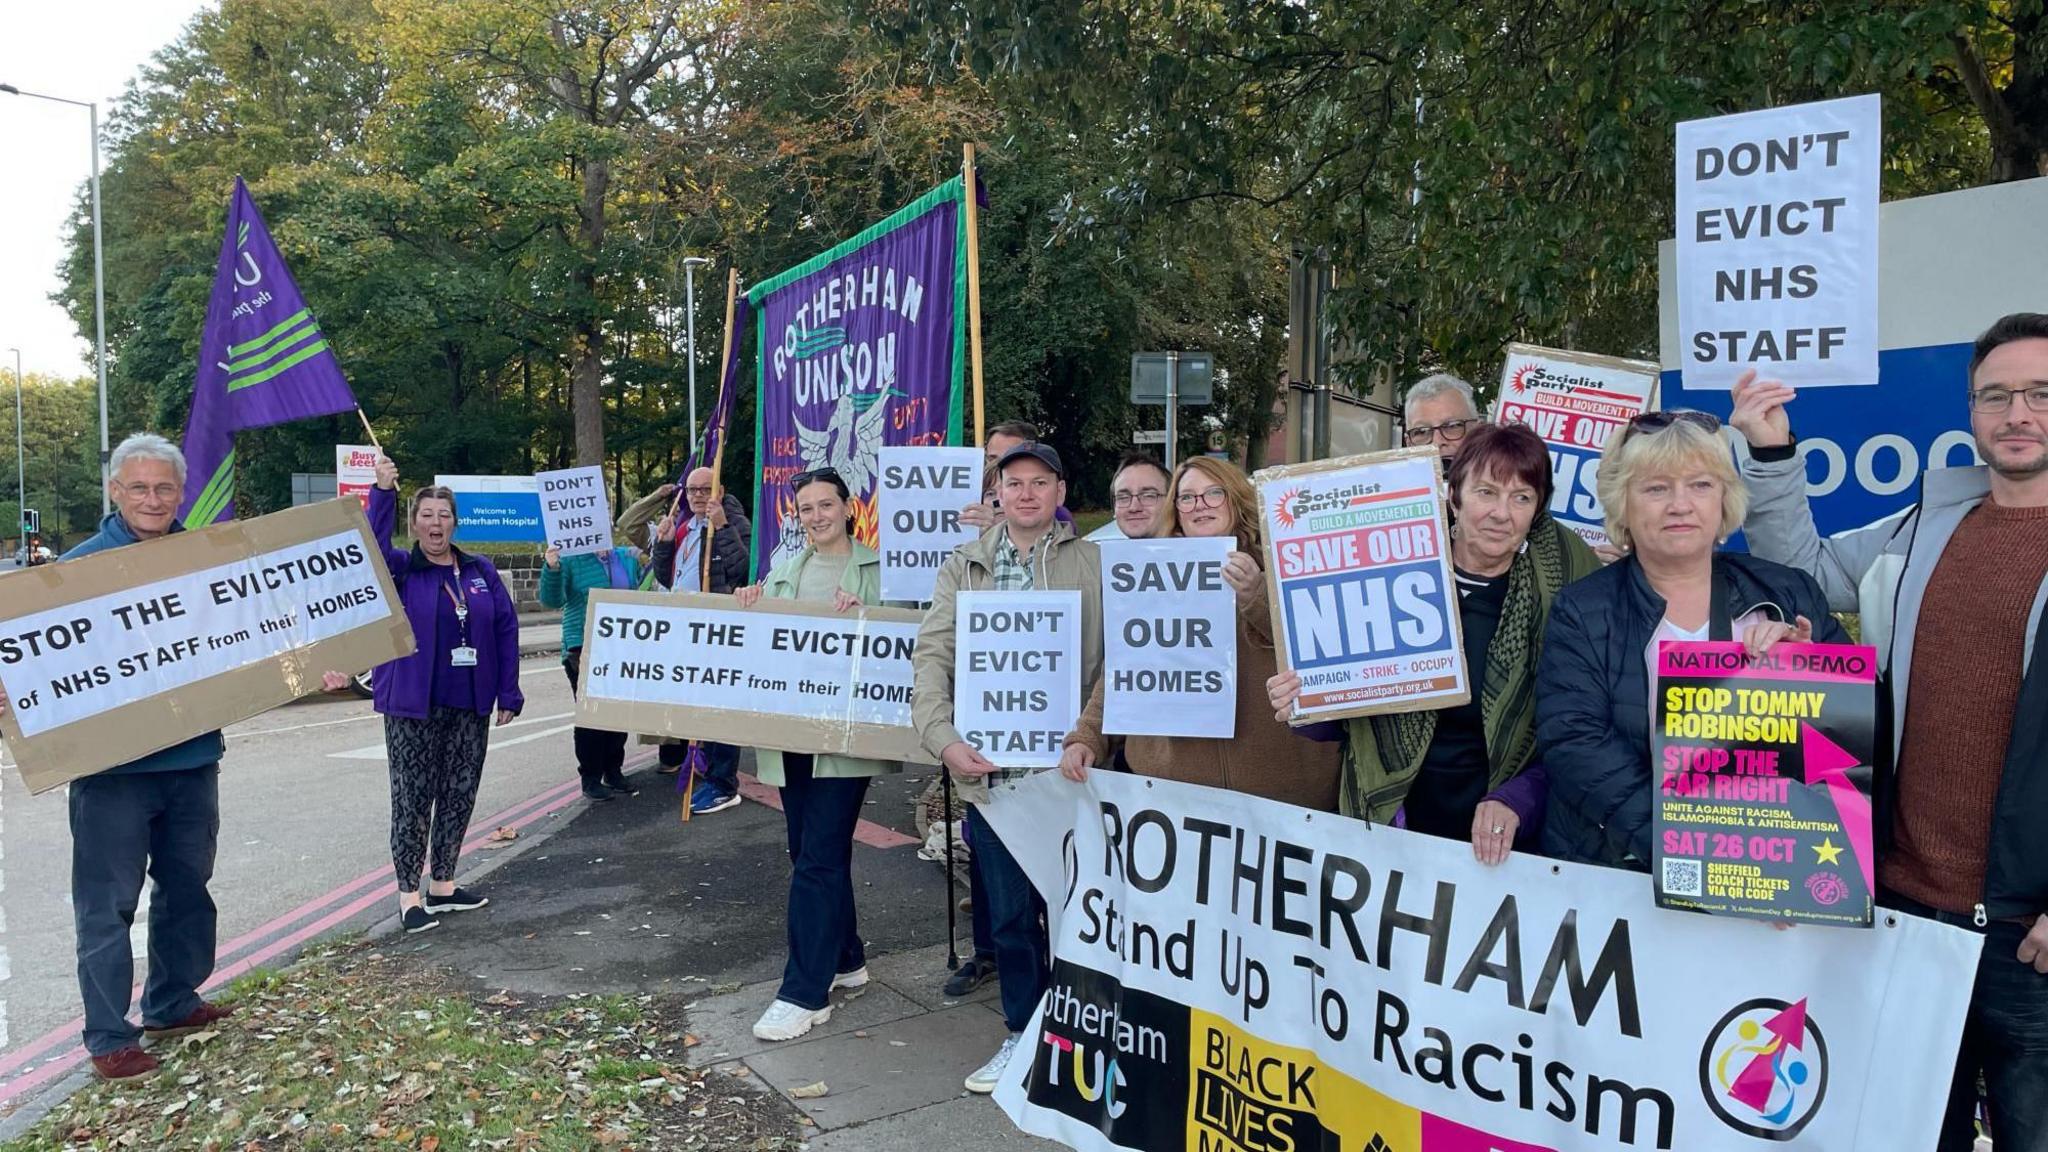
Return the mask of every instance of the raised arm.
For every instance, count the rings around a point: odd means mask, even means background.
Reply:
[[[380,454],[376,463],[376,481],[369,494],[367,513],[373,535],[388,570],[395,576],[406,568],[410,559],[407,553],[393,547],[392,540],[397,514],[398,499],[396,490],[397,472],[395,464]]]

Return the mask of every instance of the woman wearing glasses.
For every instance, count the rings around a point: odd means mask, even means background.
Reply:
[[[1535,669],[1551,606],[1563,586],[1598,569],[1599,562],[1583,542],[1547,514],[1554,486],[1548,447],[1527,426],[1480,425],[1466,435],[1448,473],[1454,520],[1450,547],[1458,593],[1464,655],[1476,691],[1466,705],[1305,725],[1295,730],[1308,739],[1343,739],[1346,749],[1340,810],[1347,815],[1471,843],[1476,858],[1489,865],[1503,862],[1516,847],[1532,851],[1539,842],[1545,796],[1546,770],[1535,754]],[[1282,721],[1291,714],[1302,685],[1298,674],[1287,670],[1269,680],[1271,703]]]
[[[1804,572],[1745,554],[1717,551],[1742,522],[1749,499],[1715,417],[1695,411],[1646,412],[1615,432],[1604,449],[1597,482],[1609,537],[1627,552],[1623,559],[1563,589],[1553,607],[1538,669],[1536,714],[1538,750],[1549,770],[1548,806],[1542,842],[1546,856],[1647,871],[1651,862],[1654,784],[1649,741],[1658,645],[1662,640],[1741,640],[1760,653],[1781,639],[1847,642],[1817,583]]]
[[[1138,774],[1241,791],[1313,809],[1333,812],[1337,801],[1338,754],[1335,746],[1296,739],[1288,730],[1265,722],[1269,709],[1262,686],[1277,667],[1265,577],[1261,567],[1260,520],[1256,493],[1245,474],[1231,463],[1211,457],[1193,457],[1178,466],[1172,481],[1174,527],[1171,535],[1189,537],[1233,537],[1236,542],[1222,573],[1237,597],[1237,717],[1234,738],[1229,740],[1131,735],[1124,740],[1124,755],[1131,770]],[[1085,780],[1088,768],[1107,762],[1110,744],[1102,729],[1104,693],[1099,681],[1074,730],[1067,735],[1060,769],[1070,780]]]
[[[858,933],[851,870],[853,835],[871,779],[900,769],[898,764],[849,756],[802,754],[756,749],[758,780],[781,789],[792,871],[787,906],[787,958],[778,996],[752,1028],[758,1038],[770,1041],[794,1040],[831,1017],[830,993],[835,989],[860,987],[868,982],[863,942]],[[854,540],[849,487],[836,470],[825,468],[799,474],[792,479],[798,518],[805,532],[805,548],[776,566],[762,584],[736,589],[733,597],[744,608],[754,608],[764,597],[825,605],[841,613],[880,603],[879,555]]]

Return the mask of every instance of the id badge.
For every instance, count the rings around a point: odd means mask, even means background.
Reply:
[[[466,645],[453,648],[450,654],[452,667],[474,667],[477,663],[477,652],[475,648]]]

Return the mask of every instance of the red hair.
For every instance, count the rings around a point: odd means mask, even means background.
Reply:
[[[1503,482],[1519,478],[1537,491],[1539,509],[1549,509],[1554,487],[1549,447],[1531,428],[1520,424],[1479,424],[1466,435],[1451,465],[1448,480],[1453,507],[1457,506],[1461,489],[1468,479],[1492,478]]]

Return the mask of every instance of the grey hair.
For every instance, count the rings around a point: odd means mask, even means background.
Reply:
[[[1470,384],[1457,376],[1447,373],[1436,373],[1422,379],[1410,387],[1403,400],[1403,422],[1413,424],[1413,413],[1415,406],[1422,402],[1442,395],[1455,394],[1462,397],[1468,410],[1475,419],[1479,416],[1474,390]]]
[[[180,487],[184,485],[187,473],[187,465],[184,455],[178,446],[160,435],[145,432],[130,434],[113,449],[109,459],[109,477],[118,476],[127,461],[139,459],[163,461],[170,464],[175,470]]]

